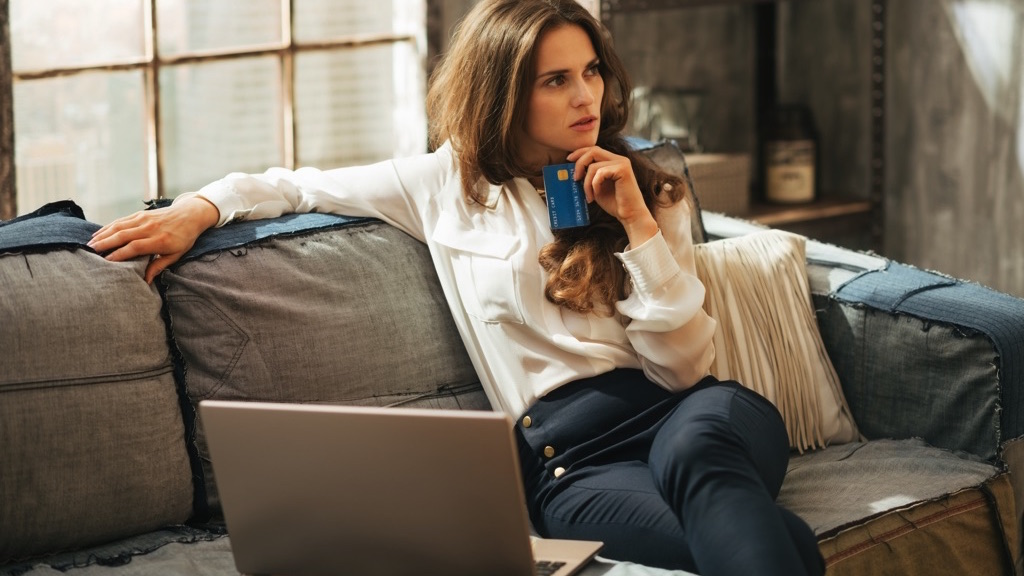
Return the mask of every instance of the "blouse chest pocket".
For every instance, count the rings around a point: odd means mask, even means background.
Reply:
[[[480,231],[469,227],[443,212],[431,237],[434,241],[451,249],[451,259],[455,275],[456,287],[468,314],[472,317],[484,322],[495,323],[507,322],[520,324],[524,322],[521,303],[518,294],[515,270],[511,258],[519,246],[520,240],[517,236]]]

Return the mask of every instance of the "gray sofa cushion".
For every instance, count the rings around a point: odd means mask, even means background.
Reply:
[[[240,576],[235,566],[226,530],[214,530],[186,525],[175,525],[91,547],[77,549],[19,563],[0,565],[0,576],[59,576],[66,573],[75,576],[110,576],[114,574],[126,576]]]
[[[895,440],[882,439],[866,442],[847,443],[792,457],[778,502],[806,520],[817,535],[828,534],[847,524],[916,502],[934,499],[965,488],[978,486],[1000,473],[1000,469],[990,464],[964,458],[946,450],[930,446],[919,439]]]
[[[242,222],[208,232],[195,252],[161,276],[175,343],[180,351],[187,394],[193,405],[204,399],[336,403],[490,409],[452,320],[425,245],[381,221],[311,214],[285,216],[286,227],[279,220]],[[216,510],[217,497],[200,421],[195,439],[204,463],[208,503]],[[264,235],[259,228],[275,225],[274,234]]]
[[[832,447],[793,458],[779,501],[806,519],[815,529],[831,575],[856,574],[1000,574],[1010,561],[1006,543],[1016,541],[1009,483],[1005,474],[989,464],[968,460],[916,440],[880,440]],[[134,553],[149,553],[131,560],[133,574],[198,573],[210,575],[237,574],[230,556],[230,539],[188,530],[165,531],[136,537],[112,545],[46,559],[27,574],[34,576],[56,574],[48,567],[84,566],[69,573],[74,575],[107,574],[106,568],[85,566],[97,561],[110,562]],[[581,575],[682,576],[687,572],[654,569],[633,564],[600,561],[584,570]]]
[[[54,211],[0,225],[0,288],[0,442],[0,564],[11,559],[83,546],[186,521],[192,510],[193,488],[178,397],[159,294],[142,280],[143,262],[114,264],[81,247],[97,227],[66,211]],[[60,242],[38,241],[43,237]]]
[[[929,446],[919,439],[885,440],[846,444],[792,458],[778,501],[806,520],[818,536],[829,574],[1002,574],[1011,572],[1019,547],[1013,492],[1009,476],[991,464],[965,458],[948,451]]]

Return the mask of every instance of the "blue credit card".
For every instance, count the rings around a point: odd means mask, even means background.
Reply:
[[[574,179],[575,163],[543,166],[543,175],[550,225],[553,230],[590,225],[586,199],[582,184]]]

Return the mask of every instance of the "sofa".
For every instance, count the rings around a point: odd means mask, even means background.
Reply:
[[[453,322],[425,246],[396,229],[375,219],[309,213],[235,224],[206,232],[188,254],[149,285],[143,279],[145,259],[112,264],[84,245],[97,228],[74,203],[65,200],[0,225],[0,575],[99,574],[236,574],[197,406],[204,399],[298,402],[490,410]],[[1021,522],[1024,505],[1024,301],[979,285],[808,239],[805,245],[805,272],[817,331],[857,427],[856,439],[793,453],[779,500],[813,527],[830,574],[1021,574]],[[692,232],[697,241],[715,243],[763,231],[751,222],[696,210]],[[663,576],[684,574],[599,558],[584,575]],[[687,176],[685,158],[673,146],[659,142],[642,152],[664,167]]]

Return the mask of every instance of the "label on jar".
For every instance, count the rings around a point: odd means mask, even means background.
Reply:
[[[815,194],[815,144],[813,140],[792,140],[766,142],[765,151],[766,184],[765,195],[767,201],[789,203],[813,201]]]

